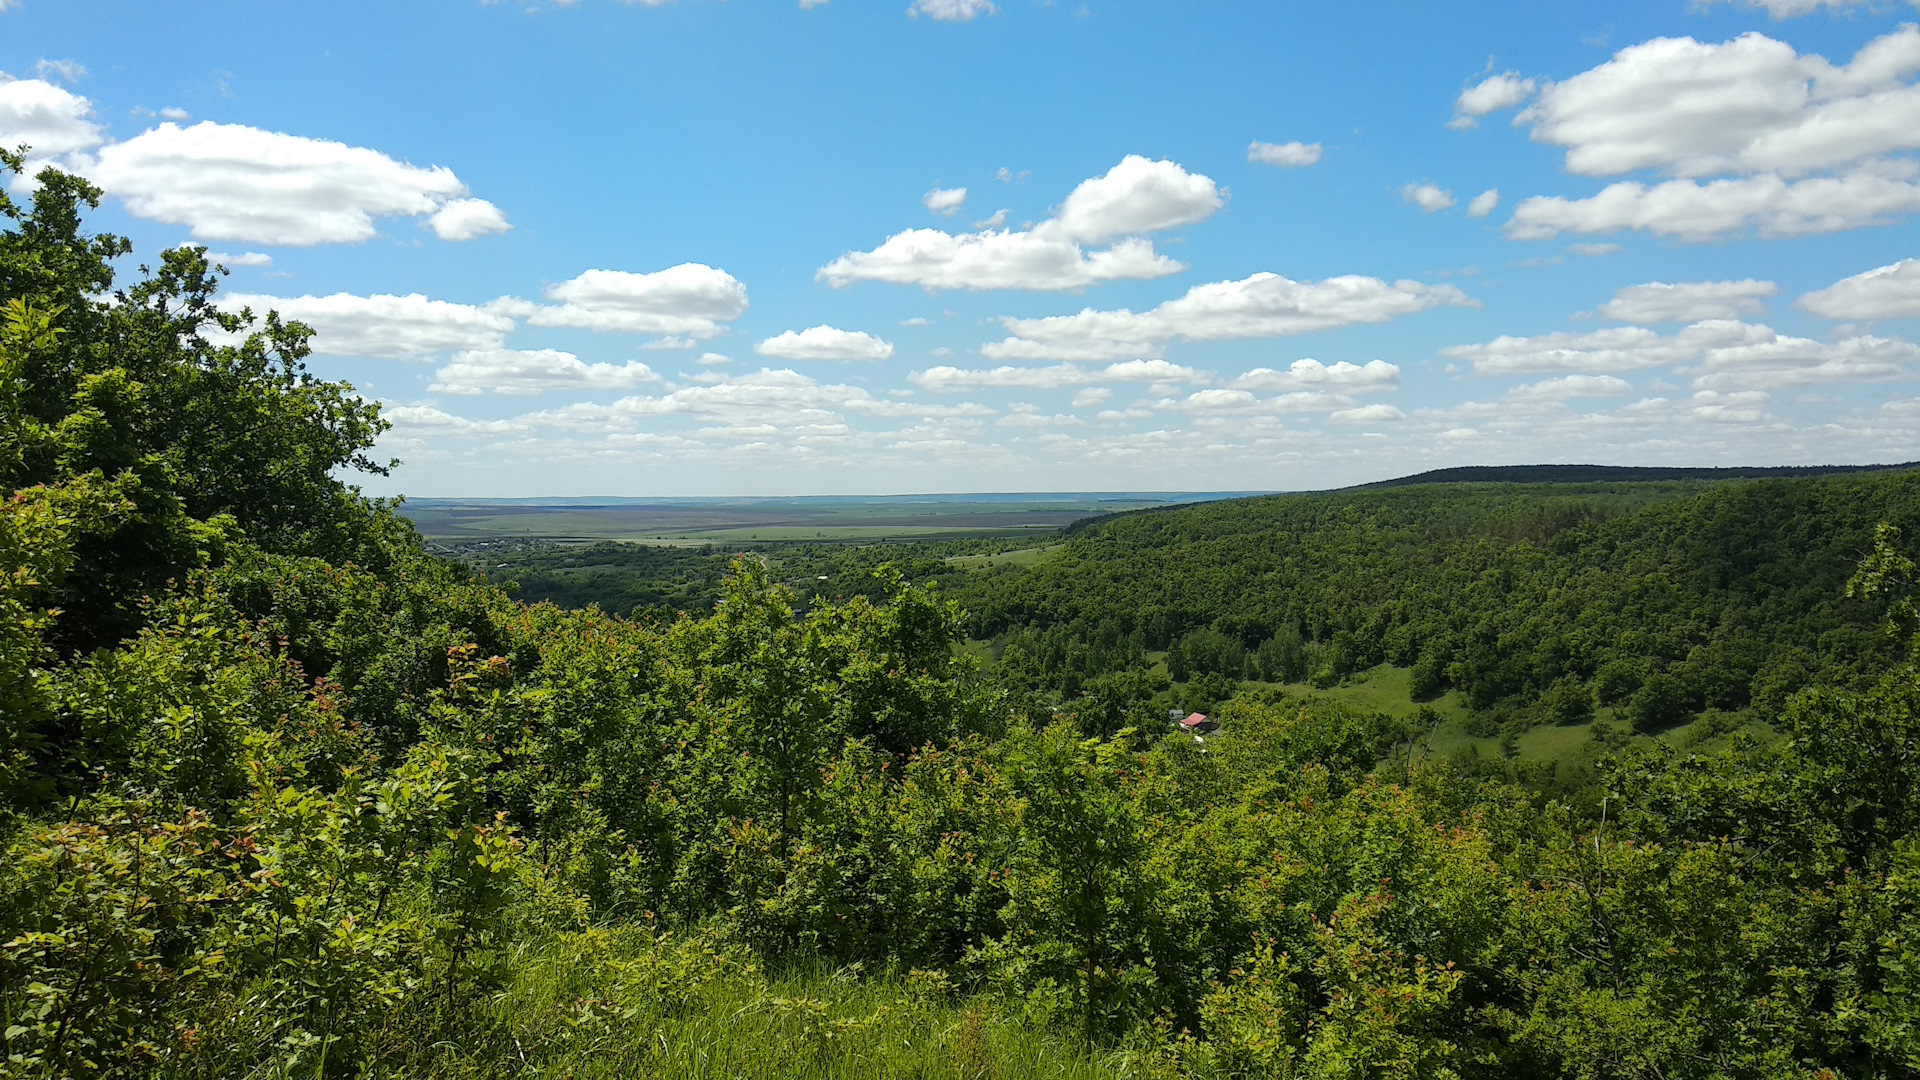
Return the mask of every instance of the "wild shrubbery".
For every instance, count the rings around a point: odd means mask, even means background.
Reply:
[[[6,467],[12,486],[0,526],[0,1076],[777,1075],[1328,1077],[1905,1077],[1920,1071],[1917,674],[1901,665],[1874,688],[1783,693],[1776,738],[1705,751],[1618,748],[1587,785],[1555,801],[1490,765],[1469,771],[1414,750],[1416,733],[1391,718],[1273,692],[1231,698],[1207,747],[1129,726],[1129,703],[1160,688],[1138,672],[1096,674],[1057,712],[983,677],[960,656],[964,613],[931,589],[883,573],[866,596],[805,611],[751,559],[737,563],[712,614],[662,626],[514,601],[428,557],[406,524],[331,477],[363,458],[380,425],[370,404],[303,371],[306,330],[268,319],[260,337],[208,306],[216,276],[196,250],[175,251],[141,285],[103,301],[121,243],[79,232],[85,185],[49,172],[0,245]],[[1191,634],[1184,653],[1232,696],[1229,667],[1332,673],[1367,632],[1311,643],[1282,629],[1249,653]],[[1905,588],[1897,536],[1886,532],[1861,586],[1887,605]],[[1030,657],[1060,646],[1127,658],[1143,644],[1117,625],[1076,642],[1033,636]],[[1656,701],[1659,674],[1619,656],[1618,701]],[[1576,723],[1591,705],[1562,672],[1542,704],[1556,722]]]

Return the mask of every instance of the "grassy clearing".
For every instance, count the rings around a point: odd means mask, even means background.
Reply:
[[[1424,705],[1439,714],[1443,722],[1428,731],[1422,740],[1429,753],[1448,756],[1467,750],[1495,757],[1503,753],[1499,737],[1477,737],[1469,733],[1466,725],[1471,712],[1456,690],[1423,704],[1410,700],[1411,669],[1380,665],[1333,687],[1320,688],[1308,683],[1285,684],[1284,689],[1297,695],[1327,699],[1400,717],[1414,718]],[[1766,738],[1772,729],[1749,716],[1726,716],[1710,714],[1652,736],[1632,735],[1633,742],[1661,741],[1683,749],[1704,749],[1725,742],[1735,731]],[[1566,762],[1592,752],[1592,726],[1584,724],[1571,726],[1541,725],[1523,732],[1516,740],[1516,755],[1520,760]],[[1600,708],[1595,719],[1624,728],[1627,721],[1612,708]]]
[[[943,972],[915,972],[899,975],[807,964],[769,976],[741,952],[629,929],[570,935],[514,951],[510,982],[473,1008],[466,1039],[417,1044],[382,1076],[611,1078],[656,1077],[678,1080],[734,1080],[738,1078],[976,1080],[1030,1078],[1042,1080],[1114,1080],[1174,1075],[1166,1056],[1116,1050],[1089,1051],[1061,1026],[959,994]]]

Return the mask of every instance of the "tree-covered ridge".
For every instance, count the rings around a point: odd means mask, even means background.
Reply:
[[[1903,470],[1920,467],[1920,461],[1890,465],[1767,466],[1753,467],[1676,467],[1583,465],[1578,464],[1449,467],[1356,486],[1361,489],[1449,483],[1572,483],[1713,480],[1800,477]]]
[[[1437,756],[1394,717],[1272,691],[1233,697],[1208,743],[1108,721],[1105,697],[1034,694],[1016,658],[982,672],[961,647],[970,616],[918,572],[868,568],[858,590],[802,596],[755,558],[735,563],[711,612],[663,621],[522,602],[427,552],[406,524],[339,481],[379,429],[373,405],[300,369],[305,328],[211,315],[214,274],[190,251],[116,295],[108,263],[125,245],[78,228],[91,191],[50,171],[0,243],[7,448],[18,448],[0,545],[0,1077],[804,1076],[1252,1078],[1906,1078],[1920,1073],[1920,673],[1905,657],[1914,581],[1904,477],[1865,487],[1595,489],[1585,493],[1405,492],[1146,515],[1102,527],[1030,573],[982,571],[989,588],[1076,604],[1159,588],[1178,645],[1221,616],[1181,595],[1221,602],[1242,553],[1335,576],[1364,617],[1295,643],[1313,658],[1400,608],[1382,565],[1426,572],[1478,618],[1573,591],[1640,599],[1603,608],[1609,649],[1678,684],[1670,641],[1684,599],[1725,595],[1799,623],[1838,612],[1806,649],[1839,683],[1755,698],[1771,738],[1618,747],[1578,787],[1551,792],[1505,762]],[[1133,653],[1141,630],[1095,625],[1081,647]],[[1887,511],[1829,575],[1833,535]],[[260,444],[224,460],[182,451],[244,438]],[[1866,645],[1831,661],[1827,636],[1843,629]]]
[[[1174,650],[1170,664],[1239,677],[1332,681],[1384,662],[1414,669],[1416,695],[1458,687],[1473,706],[1532,708],[1552,690],[1624,705],[1650,683],[1677,696],[1674,709],[1740,709],[1757,700],[1776,707],[1801,686],[1872,680],[1895,656],[1873,606],[1847,599],[1844,585],[1881,522],[1912,531],[1920,522],[1920,472],[1904,471],[1805,479],[1733,481],[1712,484],[1452,485],[1259,498],[1117,517],[1083,532],[1039,566],[959,579],[954,585],[980,635],[1007,639],[1035,658],[1044,679],[1087,678],[1107,671],[1097,646],[1071,651],[1051,642],[1133,641],[1135,651]],[[1112,649],[1110,665],[1139,663]]]

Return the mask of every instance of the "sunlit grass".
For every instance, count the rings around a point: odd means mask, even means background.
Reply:
[[[1174,1075],[1165,1057],[1106,1048],[1089,1051],[1074,1034],[1009,1013],[1004,1005],[958,995],[938,973],[878,974],[806,964],[770,977],[749,963],[727,963],[684,948],[648,946],[643,932],[586,935],[597,947],[582,947],[578,937],[515,950],[509,982],[464,1017],[382,1055],[379,1076],[628,1078],[653,1077],[693,1080],[752,1078],[915,1078],[919,1080],[1100,1080]]]

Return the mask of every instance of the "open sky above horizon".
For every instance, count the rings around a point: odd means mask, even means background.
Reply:
[[[1915,3],[1832,0],[1302,4],[1233,0],[695,0],[278,4],[0,0],[0,143],[89,176],[108,193],[92,224],[136,241],[127,271],[167,246],[203,244],[229,269],[230,302],[297,317],[316,328],[311,369],[380,400],[393,426],[379,449],[405,463],[366,491],[427,496],[768,495],[967,491],[1300,490],[1376,480],[1450,465],[1558,462],[1698,466],[1884,462],[1920,458],[1920,31]]]

